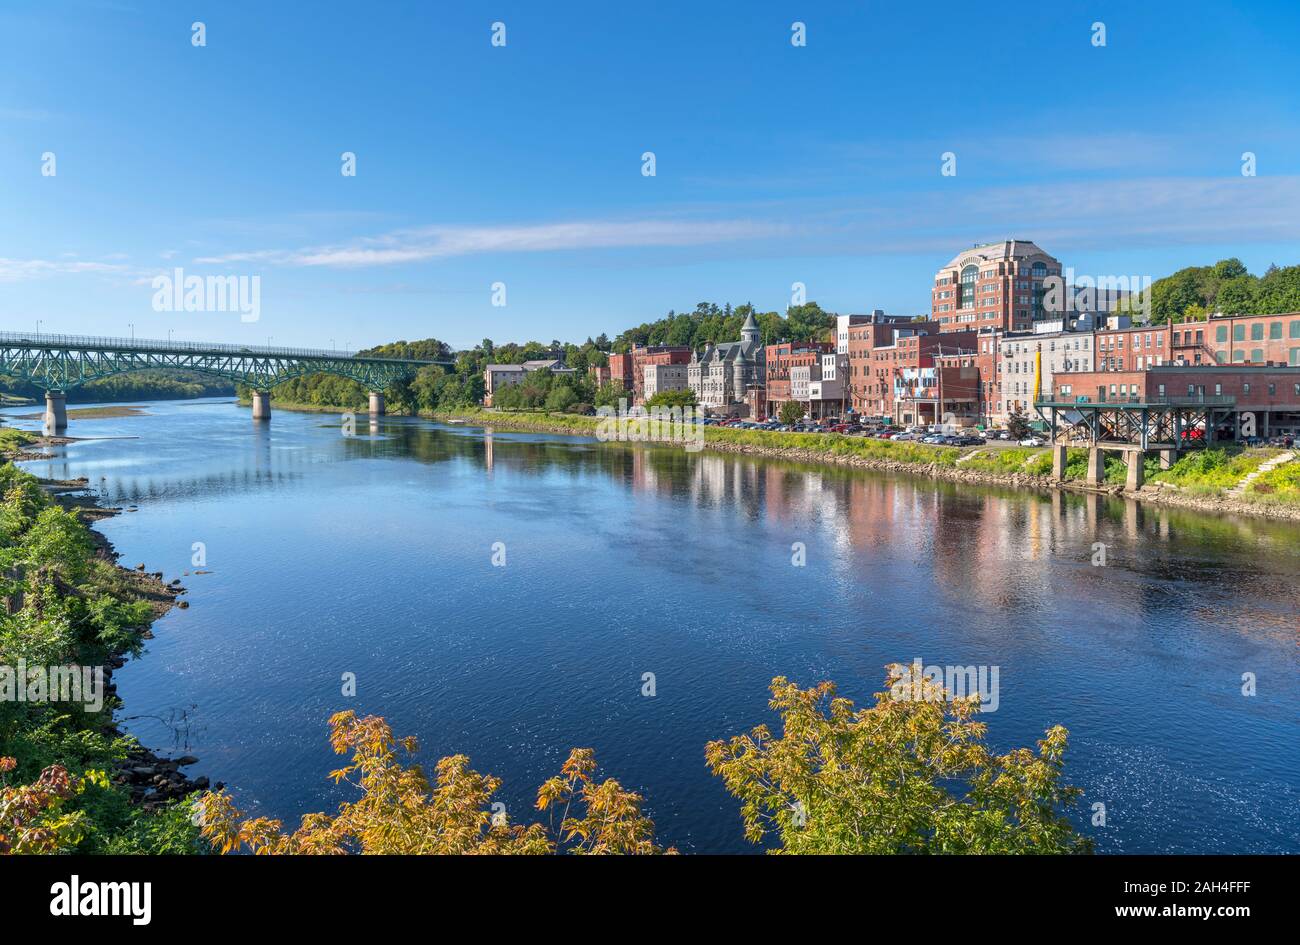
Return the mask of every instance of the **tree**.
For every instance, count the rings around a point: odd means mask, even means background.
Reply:
[[[646,401],[646,406],[651,407],[657,406],[664,407],[690,407],[696,405],[696,397],[694,391],[687,389],[669,390],[659,391]]]
[[[1017,410],[1009,415],[1007,425],[1012,439],[1019,440],[1027,437],[1031,434],[1031,429],[1027,417],[1022,410]]]
[[[562,412],[579,401],[575,391],[567,385],[557,384],[551,389],[546,398],[545,403],[546,410],[553,412]]]
[[[909,679],[907,667],[890,666],[887,691],[876,694],[876,705],[858,710],[827,681],[805,691],[780,676],[771,683],[771,708],[781,714],[783,734],[775,738],[765,724],[727,741],[713,741],[706,747],[706,763],[740,802],[746,837],[755,843],[774,837],[781,853],[1091,853],[1091,841],[1076,833],[1063,813],[1082,793],[1061,783],[1068,733],[1060,726],[1048,729],[1036,752],[1023,748],[995,757],[983,743],[987,725],[975,720],[979,697],[952,698],[928,678]]]
[[[790,425],[799,421],[804,416],[804,408],[802,403],[797,401],[784,401],[778,411],[778,417],[783,424]]]
[[[545,854],[559,851],[594,854],[648,854],[666,852],[653,843],[653,822],[641,814],[642,796],[625,790],[616,780],[595,781],[596,763],[592,749],[574,749],[558,776],[549,779],[538,791],[537,809],[561,814],[558,831],[539,824],[513,825],[489,806],[501,780],[473,771],[464,755],[441,758],[435,766],[435,782],[430,784],[419,764],[404,765],[400,759],[419,750],[415,738],[395,738],[389,725],[379,717],[360,718],[346,710],[330,718],[331,746],[337,755],[352,754],[351,762],[330,774],[335,783],[346,781],[360,792],[358,800],[341,804],[335,816],[319,813],[304,816],[298,830],[285,835],[280,821],[264,818],[245,820],[226,791],[204,794],[197,803],[203,836],[224,853],[244,849],[261,854]]]

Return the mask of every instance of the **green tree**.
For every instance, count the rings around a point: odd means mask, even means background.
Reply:
[[[570,386],[558,384],[553,386],[546,397],[545,406],[548,411],[555,412],[562,412],[578,402],[578,395]]]
[[[804,407],[802,403],[797,401],[783,401],[778,412],[778,417],[782,423],[788,425],[796,423],[803,417],[804,411]]]
[[[1023,411],[1017,410],[1009,415],[1007,423],[1007,427],[1012,439],[1019,440],[1028,437],[1032,432],[1026,415]]]
[[[658,392],[646,401],[646,406],[677,407],[687,407],[696,405],[696,395],[690,388],[681,390],[667,390]]]
[[[772,681],[770,707],[782,717],[782,734],[775,737],[765,724],[727,741],[712,741],[706,748],[706,764],[740,802],[746,837],[753,842],[776,839],[779,853],[1091,853],[1091,841],[1075,832],[1064,813],[1078,800],[1081,790],[1061,784],[1068,732],[1059,726],[1048,729],[1036,752],[1025,748],[996,756],[985,746],[986,723],[976,721],[979,697],[953,698],[927,679],[910,680],[907,667],[893,666],[874,706],[858,709],[826,682],[804,691],[781,676]]]

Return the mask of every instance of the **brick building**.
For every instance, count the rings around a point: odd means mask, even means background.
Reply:
[[[936,273],[932,293],[932,319],[940,324],[940,331],[984,330],[1029,331],[1034,322],[1049,317],[1044,305],[1050,277],[1061,277],[1061,263],[1031,241],[1007,240],[1002,242],[976,246],[956,256]]]
[[[1300,435],[1300,366],[1236,365],[1188,365],[1167,364],[1140,370],[1079,372],[1058,377],[1054,393],[1057,400],[1066,401],[1153,403],[1186,400],[1194,401],[1232,399],[1239,416],[1245,412],[1252,413],[1258,436]]]
[[[892,376],[899,363],[898,352],[895,346],[898,338],[937,334],[938,323],[873,313],[861,321],[844,325],[843,354],[847,355],[846,370],[847,395],[853,411],[870,416],[891,416],[893,392]]]
[[[831,343],[813,342],[783,342],[767,345],[765,349],[766,371],[766,408],[768,417],[778,415],[782,404],[793,399],[791,387],[791,369],[795,367],[808,367],[819,363],[824,353],[833,353],[834,347]]]

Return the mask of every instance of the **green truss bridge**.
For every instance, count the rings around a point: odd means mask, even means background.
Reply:
[[[0,332],[0,374],[30,382],[46,391],[46,427],[55,430],[66,429],[66,391],[91,381],[120,374],[149,370],[183,370],[217,376],[253,388],[253,419],[262,421],[270,417],[270,388],[281,382],[309,374],[328,373],[358,381],[369,389],[371,414],[384,414],[384,391],[396,381],[413,376],[421,368],[428,365],[451,366],[451,361],[426,361],[363,357],[345,351],[245,346],[225,344]]]

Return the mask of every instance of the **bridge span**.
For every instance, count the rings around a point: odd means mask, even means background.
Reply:
[[[384,392],[396,381],[413,376],[420,368],[431,365],[450,367],[453,362],[364,357],[345,351],[254,346],[10,332],[0,332],[0,374],[27,381],[46,391],[45,427],[56,432],[67,428],[66,390],[109,376],[148,370],[182,370],[217,376],[252,388],[252,414],[254,421],[270,418],[270,391],[273,386],[296,377],[324,372],[358,381],[370,391],[369,408],[372,415],[385,413]]]

